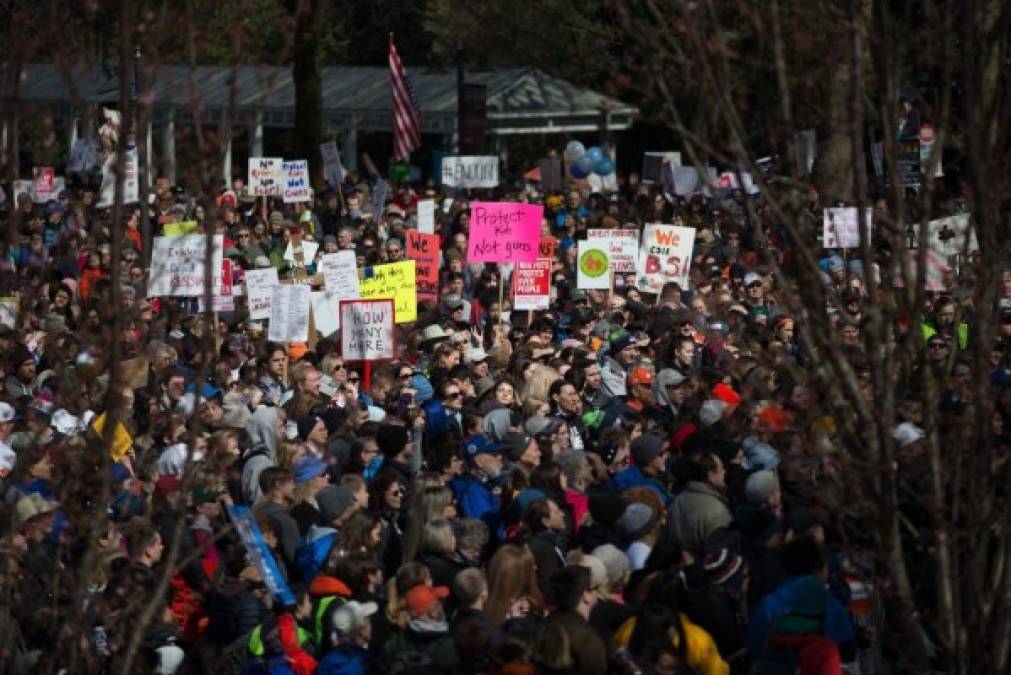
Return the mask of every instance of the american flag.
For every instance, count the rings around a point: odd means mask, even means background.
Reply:
[[[420,124],[421,119],[420,112],[412,86],[395,47],[391,33],[389,45],[389,61],[393,98],[394,128],[394,157],[398,160],[408,157],[411,151],[419,147],[421,143]]]

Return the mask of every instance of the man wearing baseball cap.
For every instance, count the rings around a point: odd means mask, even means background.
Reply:
[[[484,520],[494,532],[497,527],[500,515],[495,487],[503,469],[503,453],[509,449],[507,445],[494,442],[483,433],[469,437],[461,450],[467,465],[465,473],[451,481],[450,485],[462,516]]]

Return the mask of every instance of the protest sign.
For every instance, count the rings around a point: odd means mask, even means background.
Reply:
[[[36,199],[41,202],[46,202],[57,198],[58,194],[55,190],[55,173],[53,167],[33,167],[33,191]]]
[[[311,302],[309,285],[300,284],[285,285],[280,284],[273,288],[270,321],[268,336],[269,341],[287,343],[293,341],[305,342],[308,338],[309,316]]]
[[[664,171],[670,168],[682,166],[681,153],[676,151],[650,151],[643,154],[643,164],[641,176],[641,181],[646,184],[651,184],[657,182],[662,182]]]
[[[233,284],[233,261],[227,258],[222,260],[219,281],[220,281],[212,297],[212,302],[211,311],[216,312],[227,312],[234,311]],[[200,295],[198,304],[200,311],[205,311],[203,295]]]
[[[659,293],[666,282],[677,282],[683,289],[687,288],[691,257],[695,234],[695,228],[658,224],[649,224],[644,227],[637,268],[637,284],[640,292]]]
[[[124,164],[123,195],[123,204],[135,203],[139,202],[139,185],[137,169],[138,163],[136,145],[129,145],[126,149],[126,155]],[[102,167],[102,180],[97,204],[97,208],[109,208],[113,206],[115,201],[117,159],[117,153],[110,153]]]
[[[247,303],[251,320],[265,320],[270,318],[271,312],[271,304],[273,293],[273,288],[279,284],[277,269],[270,267],[262,269],[246,270],[245,277]]]
[[[199,226],[198,222],[194,220],[182,221],[163,224],[163,232],[165,236],[179,236],[191,234],[199,234]]]
[[[549,308],[550,300],[550,288],[551,260],[540,259],[532,263],[521,262],[515,263],[512,280],[513,309],[518,310],[541,310]]]
[[[245,547],[248,554],[261,576],[263,584],[277,602],[284,606],[293,606],[297,603],[294,595],[288,586],[270,550],[267,546],[257,525],[256,520],[251,510],[247,506],[227,505],[226,510]]]
[[[936,140],[936,134],[932,125],[925,123],[921,125],[919,133],[921,166],[923,174],[927,174],[929,168],[929,164]],[[942,156],[939,152],[937,159],[937,163],[933,177],[943,177]]]
[[[344,177],[344,173],[338,148],[336,142],[332,141],[320,145],[320,151],[324,165],[323,170],[324,176],[330,186],[336,189],[343,181]]]
[[[417,208],[417,228],[419,232],[430,234],[434,234],[435,217],[435,199],[426,199],[418,201]]]
[[[341,334],[341,353],[345,361],[364,361],[388,360],[395,358],[395,335],[394,324],[402,322],[396,314],[393,300],[382,299],[378,300],[362,300],[340,301],[340,322],[343,327]]]
[[[979,250],[978,240],[970,223],[968,213],[934,220],[928,222],[925,283],[924,287],[928,290],[942,290],[945,286],[945,275],[958,268],[961,263],[969,254]],[[915,265],[918,251],[913,247],[907,257],[912,267],[911,279],[915,280]],[[916,222],[910,224],[912,231],[911,239],[915,247],[918,246],[920,224]]]
[[[79,138],[74,144],[71,149],[65,171],[69,174],[75,173],[88,174],[95,172],[99,169],[101,164],[99,151],[100,151],[98,139],[88,138]]]
[[[211,246],[208,252],[206,236],[197,234],[172,237],[157,237],[153,239],[151,266],[149,274],[148,296],[199,297],[204,294],[205,278],[205,268],[208,263],[213,271],[212,288],[217,288],[221,283],[220,279],[223,256],[223,235],[215,235],[211,237]]]
[[[673,194],[680,196],[692,196],[698,194],[702,194],[704,189],[704,184],[701,176],[694,166],[683,167],[679,166],[677,167],[671,167],[671,178],[674,187]]]
[[[616,273],[635,273],[638,259],[639,247],[638,232],[630,229],[592,229],[587,231],[587,239],[591,241],[598,241],[606,245],[606,249],[612,270]]]
[[[284,203],[306,202],[311,201],[311,192],[309,181],[307,160],[282,161],[282,169],[284,176],[283,199]]]
[[[357,271],[357,263],[355,252],[350,250],[329,254],[325,254],[321,257],[318,270],[323,276],[325,290],[339,299],[357,299],[359,295],[359,283]]]
[[[497,156],[461,155],[442,157],[441,182],[444,186],[459,188],[493,188],[499,186],[499,160]]]
[[[858,248],[860,244],[858,209],[854,207],[843,207],[839,208],[826,208],[823,212],[823,247],[827,249],[836,248]],[[872,208],[866,208],[865,232],[869,243],[871,235]]]
[[[609,289],[611,285],[610,260],[608,252],[609,248],[606,241],[599,240],[586,240],[578,242],[577,271],[577,289]]]
[[[284,179],[283,158],[265,158],[251,157],[248,161],[248,191],[254,196],[278,196],[282,194],[282,186]]]
[[[325,290],[311,292],[311,302],[314,328],[324,337],[328,337],[339,329],[338,308],[339,298],[331,292]]]
[[[17,329],[17,322],[19,306],[19,296],[5,296],[0,298],[0,325],[13,329]]]
[[[472,202],[470,228],[467,257],[468,263],[485,262],[535,262],[538,254],[543,206],[508,202]]]
[[[298,249],[294,248],[291,240],[289,240],[284,255],[284,259],[294,263],[297,262],[296,257],[296,252],[301,252],[302,258],[301,265],[311,265],[314,261],[319,248],[319,244],[311,241],[302,240]]]
[[[416,321],[417,314],[416,262],[411,260],[365,268],[360,285],[360,298],[365,299],[393,299],[395,303],[396,323],[406,323]]]
[[[408,258],[417,261],[416,270],[417,292],[419,299],[437,299],[439,286],[440,250],[439,246],[440,240],[439,236],[434,234],[426,234],[413,229],[409,229],[405,231],[406,237],[406,253]]]
[[[557,238],[549,236],[540,238],[538,253],[538,259],[554,259],[556,255],[559,242]]]
[[[27,194],[33,203],[40,204],[44,204],[53,199],[57,199],[58,193],[66,189],[66,179],[62,176],[54,176],[53,181],[53,188],[51,193],[36,194],[34,180],[17,180],[12,182],[11,187],[11,194],[15,204],[17,195],[23,193]]]

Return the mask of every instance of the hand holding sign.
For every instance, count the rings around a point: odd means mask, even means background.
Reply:
[[[543,206],[508,202],[472,202],[469,240],[467,256],[468,262],[535,262],[538,257]]]

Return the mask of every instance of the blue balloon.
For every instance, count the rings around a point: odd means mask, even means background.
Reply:
[[[601,176],[606,176],[614,172],[615,169],[613,161],[609,158],[605,156],[595,164],[594,169],[595,173]]]
[[[569,168],[569,173],[573,178],[578,179],[586,178],[589,174],[581,168],[578,162],[571,164]]]
[[[598,146],[594,146],[586,150],[585,156],[590,158],[593,162],[595,164],[605,157],[604,153]]]
[[[580,169],[584,175],[588,175],[593,172],[596,161],[587,154],[579,158],[575,163]]]
[[[572,140],[567,143],[565,151],[573,161],[581,157],[585,154],[585,147],[579,140]]]

